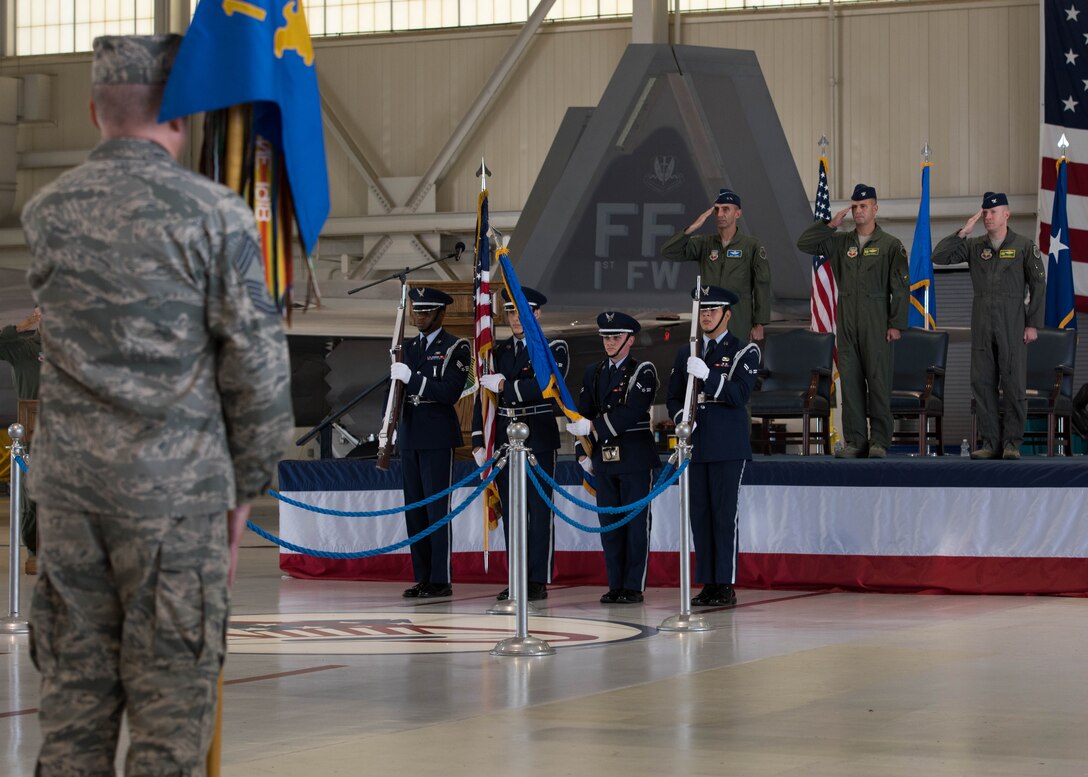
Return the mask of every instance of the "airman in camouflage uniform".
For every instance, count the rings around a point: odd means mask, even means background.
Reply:
[[[730,328],[741,340],[762,341],[764,337],[763,325],[770,321],[771,304],[770,271],[765,248],[757,238],[738,232],[738,223],[742,213],[740,196],[729,189],[721,189],[713,205],[685,229],[668,240],[662,248],[663,258],[673,261],[693,261],[699,263],[701,283],[727,289],[739,297],[739,302],[732,308],[733,318]],[[713,213],[718,234],[712,235],[694,235]]]
[[[1026,417],[1026,346],[1037,338],[1045,310],[1045,271],[1038,247],[1029,239],[1016,234],[1007,226],[1010,216],[1007,197],[1002,193],[986,192],[981,207],[956,233],[941,240],[933,251],[933,264],[968,263],[974,291],[972,318],[971,382],[982,445],[970,455],[977,459],[1003,458],[1019,459]],[[987,235],[969,237],[979,218],[983,220]],[[1005,395],[1006,414],[1001,417],[998,398],[999,384]],[[1030,294],[1025,306],[1025,288]]]
[[[891,441],[893,422],[890,405],[892,362],[892,344],[908,325],[909,270],[906,251],[898,239],[882,230],[876,223],[878,206],[875,188],[859,183],[852,193],[852,205],[836,214],[830,222],[815,221],[798,239],[797,246],[805,254],[824,254],[831,262],[839,297],[836,317],[838,361],[843,397],[842,412],[845,447],[836,453],[836,457],[853,458],[867,455],[871,458],[884,458]],[[836,232],[848,213],[856,224],[851,232]],[[866,416],[867,407],[871,429],[867,431]]]
[[[31,653],[42,675],[40,721],[43,739],[37,775],[112,775],[122,712],[127,712],[131,742],[125,767],[128,775],[201,775],[214,724],[217,680],[224,657],[229,583],[249,502],[264,490],[292,424],[287,354],[280,321],[264,287],[255,221],[243,201],[225,188],[179,166],[175,161],[188,139],[188,119],[156,122],[163,86],[179,42],[178,36],[98,38],[94,43],[92,117],[104,137],[87,161],[38,193],[24,209],[23,223],[33,259],[27,280],[43,313],[42,411],[28,485],[40,508],[43,545],[31,616]]]

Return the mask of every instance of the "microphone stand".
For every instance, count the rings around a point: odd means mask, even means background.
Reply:
[[[413,267],[407,267],[402,271],[374,281],[348,291],[347,294],[350,295],[394,279],[399,279],[402,285],[406,283],[406,279],[408,275],[438,263],[452,259],[458,261],[466,248],[465,243],[459,242],[455,245],[455,251],[443,257],[437,258]]]

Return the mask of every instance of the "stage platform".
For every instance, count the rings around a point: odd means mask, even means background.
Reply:
[[[828,457],[758,456],[746,466],[741,490],[738,586],[760,588],[826,588],[910,592],[1004,594],[1088,594],[1088,462],[1082,457],[1031,457],[1018,461],[975,461],[961,457],[893,458],[882,460],[836,460]],[[384,474],[370,460],[338,459],[319,461],[282,461],[279,466],[280,491],[294,500],[328,509],[362,511],[401,506],[399,462]],[[335,551],[360,551],[392,544],[406,536],[402,517],[346,518],[321,515],[280,503],[280,533],[285,540],[304,547]],[[484,572],[482,515],[475,505],[454,519],[454,582],[492,582],[502,588],[506,577],[502,531],[490,533],[489,573]],[[365,580],[412,580],[410,558],[407,550],[363,560],[328,560],[281,551],[280,568],[293,577]],[[605,585],[599,535],[582,532],[556,518],[556,584]],[[678,585],[679,510],[675,485],[653,502],[649,587]],[[573,461],[560,461],[556,479],[580,498],[593,501],[575,482],[581,471]],[[575,521],[597,526],[596,516],[558,497],[557,506]],[[467,476],[474,466],[466,461],[455,465],[455,480]],[[472,492],[468,487],[453,493],[452,504],[457,505]]]

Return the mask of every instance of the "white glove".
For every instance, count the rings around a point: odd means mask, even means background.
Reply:
[[[402,362],[397,362],[391,365],[391,378],[398,381],[407,384],[413,375],[413,371],[409,366]]]
[[[580,436],[585,437],[592,433],[593,429],[592,422],[589,420],[584,418],[577,421],[569,422],[568,423],[566,428],[568,432],[575,436]]]
[[[500,373],[493,373],[481,376],[480,381],[481,385],[492,392],[497,393],[501,392],[506,378]]]
[[[586,456],[579,460],[579,464],[585,472],[591,475],[593,474],[593,466],[592,461],[590,457]]]
[[[703,380],[710,374],[709,366],[700,358],[695,356],[690,356],[687,361],[686,372],[698,379]]]
[[[473,457],[478,467],[483,465],[486,460],[485,450],[481,447],[477,448],[474,448],[472,452]]]

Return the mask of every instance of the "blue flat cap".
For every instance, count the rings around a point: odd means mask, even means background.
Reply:
[[[602,312],[597,318],[599,335],[632,334],[639,332],[641,327],[638,321],[625,313],[613,311]]]
[[[426,287],[416,287],[411,289],[408,295],[412,303],[413,309],[419,311],[427,311],[446,306],[452,303],[453,299],[447,294],[439,290]]]
[[[740,301],[738,296],[732,292],[721,287],[711,285],[701,287],[700,304],[700,309],[727,307],[736,304]],[[692,299],[695,299],[699,288],[694,288],[691,294]]]
[[[860,201],[870,199],[877,199],[877,193],[875,188],[866,184],[857,184],[854,189],[851,197],[852,201]]]
[[[988,209],[1001,206],[1008,206],[1008,200],[1005,193],[995,192],[986,192],[983,197],[981,208],[984,209]]]
[[[719,190],[719,194],[715,201],[716,205],[732,204],[738,207],[741,207],[741,200],[738,194],[730,189],[724,188]]]
[[[547,297],[538,291],[529,287],[522,286],[521,289],[525,297],[531,308],[536,309],[547,303]],[[512,301],[506,288],[503,287],[502,294],[504,301],[504,309],[513,311],[516,307],[513,301]]]

